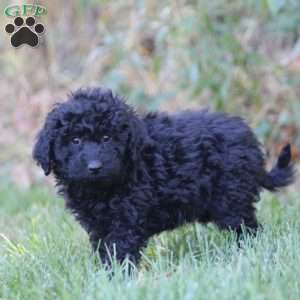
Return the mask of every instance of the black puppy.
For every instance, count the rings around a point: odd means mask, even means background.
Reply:
[[[283,148],[276,165],[270,172],[266,172],[264,157],[259,143],[250,129],[242,119],[219,113],[199,112],[184,112],[172,115],[161,113],[151,113],[140,117],[118,96],[113,94],[110,90],[98,89],[82,89],[71,95],[67,102],[57,105],[48,115],[44,127],[39,134],[33,153],[33,157],[43,169],[47,176],[52,170],[68,207],[87,231],[94,249],[98,249],[103,262],[109,262],[108,251],[115,250],[117,259],[121,262],[127,256],[134,262],[138,261],[141,249],[151,236],[162,231],[172,229],[187,222],[213,222],[223,229],[231,229],[240,233],[243,225],[252,232],[256,231],[258,225],[255,215],[254,203],[259,200],[259,194],[263,187],[273,192],[281,187],[289,185],[293,180],[293,169],[290,164],[291,156],[289,144]]]

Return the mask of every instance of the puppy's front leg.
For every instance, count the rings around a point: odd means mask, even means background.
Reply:
[[[100,257],[103,263],[107,265],[111,265],[111,258],[115,257],[121,264],[126,258],[135,264],[137,264],[140,258],[140,251],[142,247],[146,245],[146,239],[143,233],[136,228],[127,228],[126,225],[121,225],[112,230],[107,236],[100,241],[97,248],[99,252]]]

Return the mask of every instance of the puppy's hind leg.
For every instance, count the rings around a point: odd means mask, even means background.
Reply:
[[[221,209],[216,211],[212,214],[213,216],[212,220],[220,229],[231,230],[236,232],[238,241],[239,242],[243,239],[244,235],[256,236],[258,229],[262,227],[258,222],[255,213],[255,208],[251,205],[246,205],[241,211],[241,206],[238,211],[228,209],[228,210]]]

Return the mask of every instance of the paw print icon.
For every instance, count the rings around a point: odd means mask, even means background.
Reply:
[[[26,20],[25,20],[21,17],[16,17],[14,20],[14,24],[10,23],[6,25],[5,30],[7,33],[11,35],[11,45],[16,48],[17,48],[22,45],[26,44],[32,47],[34,47],[38,46],[41,35],[45,33],[45,29],[44,25],[40,23],[36,23],[36,21],[34,17],[31,16],[26,18]]]

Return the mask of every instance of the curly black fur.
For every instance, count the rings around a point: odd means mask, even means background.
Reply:
[[[134,262],[138,261],[141,249],[152,235],[177,227],[185,223],[197,221],[202,223],[213,222],[223,229],[231,229],[241,233],[242,224],[250,230],[255,231],[258,225],[255,215],[254,203],[258,200],[260,191],[264,188],[274,191],[281,187],[289,185],[293,180],[293,169],[290,163],[291,157],[289,144],[282,150],[276,166],[268,173],[265,169],[265,161],[260,145],[251,130],[241,118],[228,116],[222,113],[196,112],[187,111],[172,115],[161,113],[150,113],[144,116],[139,116],[118,96],[113,94],[110,90],[98,89],[82,89],[73,94],[67,102],[57,105],[48,115],[44,127],[39,134],[33,153],[33,157],[43,169],[47,176],[52,170],[67,206],[73,213],[88,233],[93,247],[99,251],[103,261],[108,262],[107,250],[112,251],[115,247],[117,259],[121,261],[127,256]]]

